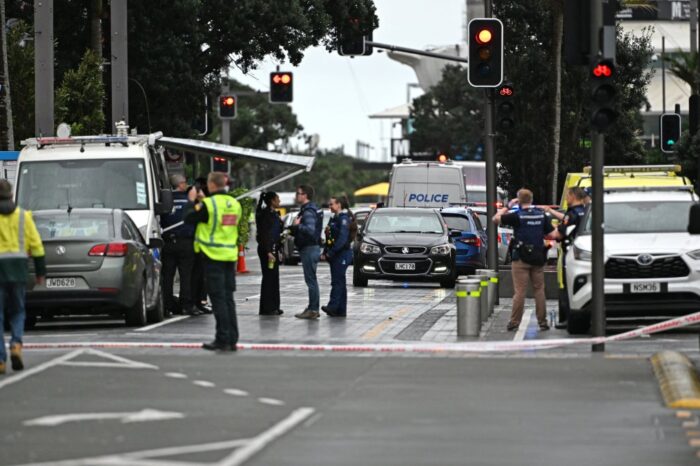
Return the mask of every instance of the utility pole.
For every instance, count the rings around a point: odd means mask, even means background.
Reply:
[[[490,221],[496,213],[497,191],[497,167],[495,153],[493,124],[495,112],[494,89],[486,89],[486,99],[484,116],[485,118],[484,129],[486,176],[487,217]],[[499,267],[497,249],[494,245],[497,245],[497,228],[493,225],[487,229],[488,244],[493,246],[487,248],[487,258],[488,268],[497,272]],[[485,0],[485,17],[490,18],[493,16],[493,6],[491,0]],[[468,40],[475,40],[469,36]]]
[[[112,126],[112,130],[115,130],[115,122],[124,121],[128,126],[129,122],[128,83],[128,57],[127,0],[112,0],[110,11],[111,51],[111,93],[112,103],[111,108]]]
[[[55,132],[54,117],[54,39],[53,16],[53,0],[35,0],[34,4],[35,64],[35,136],[53,136]]]
[[[600,337],[605,336],[606,330],[605,323],[606,317],[605,310],[604,277],[605,270],[604,261],[604,208],[603,195],[604,134],[599,130],[592,129],[592,201],[592,319],[591,328],[593,337]],[[597,57],[601,51],[602,46],[600,42],[601,32],[603,25],[603,9],[602,0],[591,0],[590,49],[591,57]],[[604,343],[592,344],[592,352],[601,352],[605,351]]]
[[[5,2],[0,0],[0,25],[3,26],[0,32],[0,53],[2,56],[2,72],[0,76],[0,95],[2,98],[0,101],[0,110],[3,114],[0,118],[0,122],[5,121],[0,129],[0,133],[2,136],[0,143],[0,149],[5,150],[14,150],[14,141],[11,100],[10,87],[10,80],[8,67],[7,46],[7,37],[5,23],[6,25]]]

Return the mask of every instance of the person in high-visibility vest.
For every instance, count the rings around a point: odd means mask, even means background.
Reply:
[[[10,357],[13,370],[18,371],[23,369],[22,348],[25,319],[25,296],[28,273],[28,259],[30,254],[34,261],[36,284],[44,285],[46,273],[45,254],[42,242],[30,212],[16,206],[12,200],[12,185],[6,180],[0,180],[0,332],[2,332],[4,325],[4,315],[8,317],[11,330],[10,349]],[[0,374],[5,374],[7,357],[4,340],[4,336],[0,333]]]
[[[190,190],[187,197],[191,202],[185,209],[184,219],[186,223],[196,225],[194,248],[195,252],[204,254],[207,291],[211,300],[216,323],[215,339],[211,342],[202,344],[203,349],[213,351],[236,351],[239,334],[234,299],[236,262],[238,258],[238,225],[241,220],[242,210],[240,203],[228,194],[226,188],[227,175],[219,172],[213,172],[208,175],[207,182],[210,197],[203,198],[194,190]]]

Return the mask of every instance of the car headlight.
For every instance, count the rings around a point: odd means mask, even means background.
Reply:
[[[360,247],[360,251],[365,254],[379,254],[381,251],[379,247],[368,243],[362,243]]]
[[[687,253],[688,256],[695,260],[700,260],[700,249],[696,250],[694,250]]]
[[[430,251],[430,254],[437,255],[449,255],[451,250],[451,248],[449,244],[444,244],[446,245],[441,245],[432,247]]]
[[[587,261],[591,261],[592,259],[592,255],[591,251],[586,250],[579,248],[575,245],[573,247],[573,251],[575,259],[580,260]]]

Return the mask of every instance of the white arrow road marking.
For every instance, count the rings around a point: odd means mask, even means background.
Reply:
[[[36,366],[18,373],[0,382],[0,389],[34,375],[52,367],[63,363],[71,359],[80,354],[84,353],[85,349],[78,349],[63,355],[59,357]]]
[[[71,361],[67,360],[59,363],[60,365],[90,367],[108,367],[117,368],[140,369],[149,369],[158,370],[158,366],[153,365],[132,360],[95,349],[87,348],[84,352],[84,354],[90,354],[114,361],[115,362],[93,361]]]
[[[141,422],[176,419],[180,419],[185,417],[183,413],[162,411],[151,409],[144,409],[137,412],[109,413],[80,413],[46,416],[26,421],[23,424],[27,426],[56,426],[70,422],[76,422],[92,420],[120,419],[122,423]]]

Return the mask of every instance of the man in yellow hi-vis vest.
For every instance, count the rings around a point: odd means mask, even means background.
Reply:
[[[10,356],[13,370],[18,371],[24,368],[22,357],[22,343],[25,320],[25,295],[28,272],[28,258],[30,254],[34,261],[36,280],[39,285],[45,282],[46,269],[44,248],[30,212],[16,206],[12,200],[12,185],[6,180],[0,180],[0,332],[4,329],[4,315],[9,319],[11,331],[10,348]],[[7,356],[3,337],[0,333],[0,374],[5,374]]]
[[[238,338],[238,330],[234,299],[236,262],[238,258],[238,225],[241,220],[242,210],[240,203],[226,192],[227,175],[219,172],[213,172],[208,175],[207,183],[210,197],[202,198],[195,205],[194,203],[198,198],[198,193],[191,189],[188,195],[190,203],[185,207],[184,222],[196,225],[194,246],[195,252],[202,252],[206,258],[205,267],[208,294],[211,300],[216,323],[215,339],[211,342],[202,344],[203,349],[214,351],[236,351]]]

